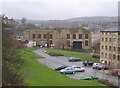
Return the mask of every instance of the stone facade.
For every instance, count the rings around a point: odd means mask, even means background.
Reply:
[[[100,34],[100,62],[104,62],[107,66],[115,67],[119,65],[120,61],[120,31],[101,31]]]
[[[42,28],[38,29],[29,29],[28,31],[28,35],[30,40],[35,40],[37,43],[37,45],[42,45],[43,47],[46,43],[48,46],[48,47],[53,46],[56,48],[65,49],[84,49],[86,50],[91,49],[91,32],[90,32],[84,28]]]

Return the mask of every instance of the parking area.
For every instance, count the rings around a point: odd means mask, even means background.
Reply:
[[[99,71],[94,69],[91,67],[84,67],[81,61],[79,62],[70,62],[68,61],[68,57],[62,56],[58,56],[54,57],[56,56],[51,56],[43,52],[44,50],[44,48],[40,48],[40,49],[33,51],[35,53],[40,55],[44,57],[45,58],[40,58],[36,59],[41,63],[44,64],[49,67],[53,69],[56,67],[61,66],[59,65],[64,65],[71,66],[75,65],[85,68],[85,72],[77,72],[74,74],[67,74],[65,75],[71,78],[78,79],[79,79],[83,76],[99,76],[99,80],[100,79],[108,80],[111,84],[112,83],[117,86],[118,86],[118,77],[110,75],[107,75]]]

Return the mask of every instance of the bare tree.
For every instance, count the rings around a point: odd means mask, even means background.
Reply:
[[[24,25],[25,23],[27,19],[26,19],[24,16],[21,20],[21,21]]]

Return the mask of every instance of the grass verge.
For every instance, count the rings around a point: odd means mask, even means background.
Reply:
[[[26,51],[22,49],[18,50],[18,51],[21,57],[25,62],[18,74],[23,78],[24,78],[24,81],[25,85],[30,86],[105,86],[105,85],[93,80],[92,81],[82,80],[78,80],[70,78],[67,77],[55,71],[40,63],[36,60],[33,58],[40,58],[41,56],[35,54],[28,51]],[[14,67],[19,64],[13,64]]]
[[[47,51],[45,52],[49,53],[53,53],[56,54],[54,53],[59,54],[70,57],[77,57],[81,59],[83,61],[89,60],[95,62],[99,62],[99,60],[94,58],[90,55],[85,53],[72,51],[61,50],[49,48],[45,50]]]

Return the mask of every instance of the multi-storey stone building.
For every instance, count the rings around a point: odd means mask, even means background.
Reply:
[[[37,43],[37,45],[42,45],[43,47],[46,43],[49,46],[54,46],[55,48],[68,49],[91,49],[91,32],[90,32],[84,28],[41,28],[39,29],[29,29],[28,32],[29,39],[34,41],[34,39]]]
[[[120,62],[120,31],[101,31],[100,34],[100,61],[104,63],[108,66],[115,67],[113,66],[118,66]]]

